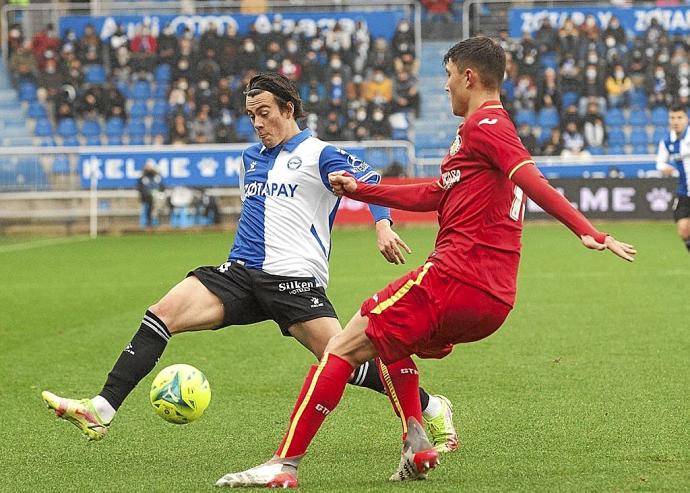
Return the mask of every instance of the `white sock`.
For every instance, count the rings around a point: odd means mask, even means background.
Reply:
[[[104,397],[98,395],[91,399],[91,402],[102,421],[106,423],[110,423],[114,417],[116,413],[116,411]]]
[[[441,413],[442,409],[442,405],[440,399],[433,395],[429,395],[429,401],[427,407],[423,411],[423,416],[429,419],[435,418]]]

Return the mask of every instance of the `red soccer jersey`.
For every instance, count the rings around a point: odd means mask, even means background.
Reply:
[[[447,272],[452,277],[483,290],[512,306],[515,299],[517,274],[520,256],[524,203],[523,191],[508,179],[524,164],[533,164],[532,158],[521,142],[509,116],[498,101],[487,101],[458,128],[458,135],[442,162],[440,183],[444,190],[438,209],[440,229],[434,250],[429,259]]]

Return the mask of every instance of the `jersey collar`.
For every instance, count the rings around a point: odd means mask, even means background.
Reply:
[[[492,109],[503,109],[502,103],[498,100],[489,100],[480,105],[479,109],[491,108]]]
[[[264,146],[261,147],[260,153],[264,154],[267,150],[272,151],[278,148],[280,150],[285,150],[288,152],[293,152],[296,147],[310,137],[311,137],[311,133],[310,129],[306,128],[297,134],[288,141],[283,144],[280,144],[274,147],[275,148],[268,149]]]

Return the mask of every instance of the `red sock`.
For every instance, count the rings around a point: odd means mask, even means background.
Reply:
[[[300,456],[306,453],[307,448],[326,417],[338,404],[344,392],[345,387],[352,372],[353,368],[348,362],[336,355],[326,353],[318,366],[314,365],[310,369],[290,418],[289,428],[276,453],[281,458]]]
[[[403,431],[403,440],[407,432],[407,419],[414,416],[420,424],[423,423],[421,405],[419,394],[419,376],[417,368],[411,357],[408,357],[389,365],[385,365],[377,358],[376,360],[381,378],[393,407],[395,412],[401,419]]]

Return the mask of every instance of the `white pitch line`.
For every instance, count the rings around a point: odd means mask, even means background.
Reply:
[[[56,245],[60,244],[77,242],[81,241],[88,240],[89,236],[74,236],[72,237],[43,239],[45,240],[38,240],[20,243],[0,246],[0,253],[28,250],[29,249]]]

